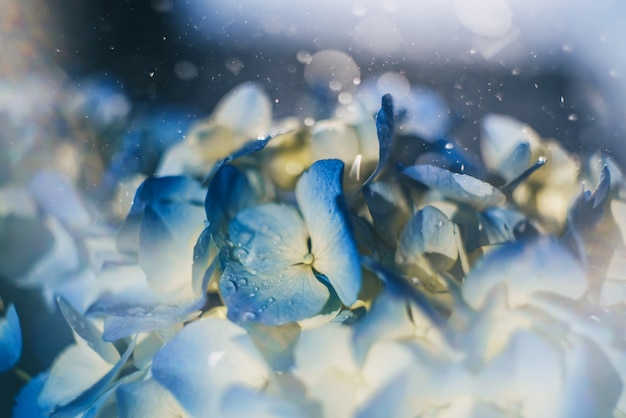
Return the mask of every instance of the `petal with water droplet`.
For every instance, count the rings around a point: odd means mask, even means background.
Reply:
[[[504,194],[499,190],[488,183],[468,175],[455,173],[444,169],[429,165],[418,165],[402,169],[404,174],[439,192],[449,199],[454,201],[468,204],[479,210],[502,204],[506,201]]]
[[[247,321],[259,322],[268,325],[280,325],[312,317],[322,311],[331,296],[329,289],[320,281],[315,276],[311,267],[303,264],[299,264],[288,266],[276,273],[258,274],[253,275],[240,264],[236,262],[230,262],[226,267],[220,281],[220,288],[222,296],[228,308],[228,318],[237,323],[243,323]]]
[[[224,164],[216,171],[209,184],[205,201],[205,209],[206,215],[213,238],[218,245],[222,245],[226,235],[228,223],[241,211],[258,203],[258,198],[256,193],[246,175],[234,166],[228,164]]]
[[[205,302],[203,297],[196,300],[190,301],[179,306],[175,305],[169,306],[165,305],[147,306],[136,305],[131,307],[124,305],[113,306],[98,310],[98,314],[104,314],[104,331],[101,338],[105,341],[116,341],[122,338],[141,332],[146,332],[166,328],[183,322],[190,319],[201,309]]]
[[[311,252],[314,257],[313,268],[326,277],[342,302],[349,306],[355,302],[361,286],[361,270],[358,251],[349,224],[349,218],[341,184],[342,180],[343,163],[338,160],[320,160],[312,165],[309,170],[302,175],[296,186],[296,198],[311,236]]]
[[[511,241],[515,240],[515,227],[525,220],[525,216],[521,213],[510,208],[492,207],[478,214],[482,228],[481,234],[483,234],[486,241],[482,245],[492,245]]]
[[[295,264],[302,263],[304,257],[309,251],[307,246],[308,232],[302,218],[296,209],[289,206],[277,204],[265,204],[241,211],[229,224],[229,240],[232,245],[231,254],[233,258],[244,266],[251,272],[256,272],[262,275],[272,274],[277,275],[286,267]]]
[[[92,321],[87,319],[63,298],[59,297],[57,300],[62,313],[70,326],[74,331],[79,336],[98,354],[105,360],[111,364],[116,363],[120,357],[119,353],[112,343],[103,341],[102,334]]]

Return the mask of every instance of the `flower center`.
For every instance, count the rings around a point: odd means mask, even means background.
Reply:
[[[303,259],[303,263],[306,265],[312,265],[314,261],[314,256],[312,255],[314,254],[308,253],[304,255]]]

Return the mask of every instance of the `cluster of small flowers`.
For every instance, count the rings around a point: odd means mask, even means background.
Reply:
[[[483,118],[479,160],[445,138],[445,111],[425,120],[415,105],[417,98],[383,96],[377,114],[356,101],[338,106],[332,118],[322,120],[272,119],[271,100],[257,84],[241,84],[223,99],[208,119],[197,122],[182,140],[165,146],[154,175],[108,172],[115,181],[104,213],[119,224],[117,229],[93,223],[95,210],[65,175],[50,169],[33,176],[25,187],[3,186],[0,190],[0,243],[17,222],[37,224],[45,236],[44,251],[25,268],[10,270],[2,259],[2,273],[17,286],[43,289],[52,310],[58,307],[74,332],[74,341],[60,353],[49,369],[28,381],[16,399],[14,417],[65,416],[375,417],[626,416],[626,348],[622,318],[626,289],[626,196],[621,171],[608,155],[574,156],[555,140],[544,139],[525,124],[505,115],[488,115]],[[0,371],[12,368],[19,359],[21,336],[15,308],[10,306],[0,324]],[[435,129],[431,118],[442,121]]]

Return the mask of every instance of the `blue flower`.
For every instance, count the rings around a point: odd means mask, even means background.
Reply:
[[[236,322],[251,320],[270,325],[278,325],[310,318],[318,314],[339,309],[340,302],[348,306],[355,302],[361,285],[361,275],[358,252],[349,227],[341,185],[343,168],[343,162],[336,160],[322,160],[313,164],[299,180],[296,187],[296,198],[300,211],[290,206],[272,203],[257,206],[243,210],[230,222],[228,232],[230,254],[220,281],[220,291],[227,307],[229,318]]]

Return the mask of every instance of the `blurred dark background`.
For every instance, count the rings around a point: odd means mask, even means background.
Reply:
[[[320,32],[320,39],[302,39],[315,30],[310,21],[297,21],[309,31],[294,29],[276,33],[265,30],[269,12],[288,13],[286,3],[279,0],[276,8],[246,11],[246,0],[226,7],[226,2],[155,0],[133,1],[120,0],[83,2],[76,0],[55,0],[56,6],[47,8],[56,11],[58,30],[48,34],[44,47],[45,53],[74,80],[91,77],[102,77],[118,84],[133,103],[152,102],[181,104],[192,108],[198,115],[206,115],[228,90],[242,81],[255,80],[263,83],[275,102],[275,115],[298,114],[298,97],[308,89],[303,77],[304,64],[297,59],[298,51],[314,52],[328,47],[341,48],[350,54],[360,67],[362,80],[390,71],[401,71],[412,84],[429,86],[444,96],[455,119],[454,132],[465,141],[476,142],[481,115],[492,112],[509,114],[529,124],[544,136],[557,138],[576,151],[621,144],[623,111],[618,110],[607,93],[605,81],[599,81],[595,64],[575,55],[578,39],[567,33],[568,13],[549,17],[536,14],[536,25],[553,25],[554,36],[564,40],[544,45],[532,38],[521,37],[502,51],[486,58],[471,45],[471,37],[456,39],[458,46],[438,48],[439,39],[431,37],[423,42],[429,45],[417,58],[409,47],[386,54],[373,54],[353,39],[349,29],[335,28],[348,32],[348,36],[337,36],[335,44]],[[512,17],[520,16],[518,26],[524,31],[531,11],[522,10]],[[298,11],[315,16],[315,11],[308,12],[311,3],[301,2]],[[617,159],[624,163],[626,151],[612,149]],[[411,15],[397,25],[411,25]],[[583,28],[576,29],[579,33],[596,32]],[[541,11],[547,16],[555,6]],[[607,2],[604,8],[609,10],[613,2]],[[594,13],[601,13],[603,8],[594,8]]]

